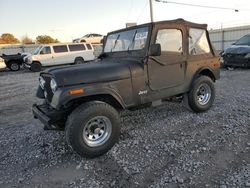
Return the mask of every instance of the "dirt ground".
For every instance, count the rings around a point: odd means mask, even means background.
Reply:
[[[120,140],[106,155],[93,159],[86,159],[73,152],[66,146],[64,132],[44,131],[41,123],[33,118],[31,111],[32,104],[38,101],[35,96],[38,80],[38,73],[34,73],[24,70],[17,72],[0,72],[0,187],[126,187],[218,187],[222,188],[231,187],[250,187],[250,70],[237,69],[232,71],[222,70],[220,80],[216,82],[216,99],[212,108],[206,113],[196,114],[185,109],[181,103],[175,102],[168,102],[161,106],[148,108],[135,111],[128,111],[122,112],[122,129]]]

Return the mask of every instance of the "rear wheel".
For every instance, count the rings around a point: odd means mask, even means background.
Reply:
[[[20,70],[20,63],[17,61],[11,61],[8,66],[8,68],[12,71],[16,71]]]
[[[84,63],[84,59],[81,57],[77,57],[74,62],[74,64],[80,64]]]
[[[215,97],[215,91],[214,84],[210,77],[204,76],[200,76],[193,82],[191,90],[188,92],[186,96],[188,101],[188,105],[193,111],[198,112],[203,112],[208,110],[212,105],[214,101]]]
[[[72,112],[68,119],[66,123],[65,134],[66,132],[66,138],[68,145],[81,155],[85,157],[96,157],[105,153],[118,141],[120,133],[120,118],[118,112],[111,106],[106,103],[100,102],[90,102],[84,104],[80,106]]]
[[[30,70],[34,72],[40,72],[42,68],[41,64],[38,62],[33,62],[31,65]]]

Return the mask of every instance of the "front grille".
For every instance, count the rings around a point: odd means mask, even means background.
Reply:
[[[52,78],[51,79],[51,75],[43,74],[44,75],[40,75],[44,78],[45,82],[45,84],[44,89],[47,94],[47,95],[46,99],[50,102],[51,102],[53,97],[53,93],[50,86],[50,82]]]

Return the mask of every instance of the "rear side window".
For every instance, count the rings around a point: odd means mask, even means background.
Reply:
[[[210,52],[210,49],[206,34],[206,30],[202,29],[197,29],[191,28],[189,31],[189,54],[192,55],[198,55],[205,54]]]
[[[84,44],[73,44],[71,45],[67,45],[69,46],[69,50],[72,51],[82,51],[87,49],[85,48]]]
[[[174,52],[181,53],[182,51],[182,32],[180,30],[176,29],[162,29],[158,31],[157,36],[156,43],[160,44],[162,52]]]
[[[88,50],[92,50],[92,48],[90,44],[86,44],[86,45],[88,49]]]
[[[53,46],[53,49],[55,53],[59,53],[68,52],[67,46],[65,45],[62,45],[58,46]]]

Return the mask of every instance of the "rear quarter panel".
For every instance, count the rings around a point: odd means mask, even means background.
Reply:
[[[184,85],[185,91],[188,91],[191,84],[194,78],[203,70],[207,69],[211,71],[214,75],[216,79],[219,79],[220,75],[220,66],[219,57],[215,56],[214,56],[211,54],[207,54],[207,55],[188,57],[186,66],[185,77],[185,81]]]

